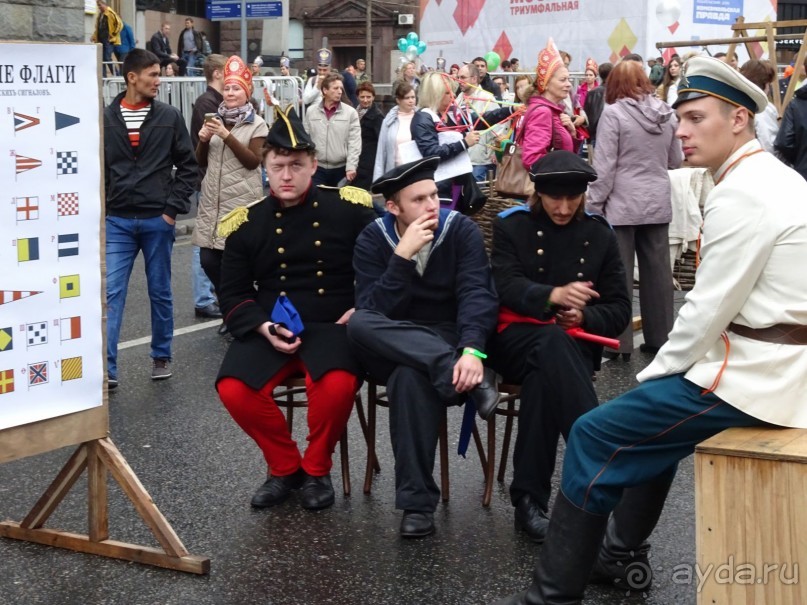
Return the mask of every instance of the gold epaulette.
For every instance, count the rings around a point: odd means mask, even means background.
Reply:
[[[225,238],[234,232],[244,223],[248,221],[249,208],[263,201],[266,198],[262,198],[243,206],[238,207],[229,212],[220,219],[217,229],[217,233],[219,237]]]
[[[339,189],[340,198],[351,203],[363,205],[367,207],[372,207],[372,197],[371,193],[364,189],[353,186],[345,186]]]
[[[320,189],[338,192],[342,200],[372,208],[372,194],[368,191],[358,187],[350,186],[337,187],[319,184],[318,187]]]

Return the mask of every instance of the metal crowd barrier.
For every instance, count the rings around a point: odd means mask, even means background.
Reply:
[[[302,117],[304,109],[302,102],[302,94],[303,80],[298,77],[266,77],[262,76],[254,78],[255,95],[262,110],[262,116],[270,126],[274,119],[273,106],[263,103],[263,87],[268,88],[284,110],[290,105],[294,106],[297,113]],[[187,127],[190,128],[193,106],[196,100],[207,88],[206,80],[202,77],[162,77],[157,98],[160,101],[176,107],[184,117]],[[103,97],[104,105],[111,103],[117,95],[126,90],[123,77],[112,77],[103,79]]]

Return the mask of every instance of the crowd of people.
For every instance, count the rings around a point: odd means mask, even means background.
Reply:
[[[615,65],[587,58],[584,81],[575,89],[570,79],[571,57],[550,42],[538,54],[534,74],[495,81],[482,58],[419,74],[414,64],[405,64],[393,87],[394,107],[384,116],[360,59],[339,74],[328,49],[318,50],[316,68],[300,91],[304,114],[278,106],[269,125],[253,103],[255,64],[211,54],[201,63],[209,89],[196,101],[190,134],[178,110],[156,101],[163,56],[138,48],[127,53],[122,69],[127,87],[105,110],[108,295],[108,384],[117,387],[117,342],[132,262],[143,251],[152,310],[152,379],[170,378],[173,311],[170,283],[174,223],[196,194],[199,210],[193,237],[203,270],[214,286],[196,306],[199,316],[220,317],[232,339],[215,382],[216,392],[235,422],[257,443],[267,464],[267,475],[250,500],[255,508],[272,508],[299,491],[301,507],[314,511],[334,504],[330,462],[363,379],[386,385],[401,537],[422,538],[433,533],[439,490],[432,476],[440,426],[450,405],[471,405],[484,420],[498,405],[497,375],[522,386],[510,493],[516,527],[543,547],[531,588],[501,603],[578,603],[589,580],[624,586],[631,563],[647,562],[648,543],[679,461],[700,441],[727,427],[768,424],[807,427],[807,413],[799,398],[807,379],[805,281],[786,271],[807,254],[807,181],[769,152],[768,144],[800,172],[807,163],[803,127],[807,88],[799,89],[776,136],[766,116],[772,67],[756,60],[737,69],[727,57],[672,57],[665,63],[628,54]],[[673,285],[667,243],[671,211],[670,171],[684,163],[707,169],[717,184],[706,202],[699,278],[673,325]],[[495,218],[490,255],[464,203],[470,184],[488,178],[508,145],[520,148],[520,164],[532,186],[523,201]],[[629,357],[633,350],[631,310],[634,258],[638,259],[645,353],[654,355],[637,388],[600,407],[592,381],[603,355]],[[307,448],[298,448],[273,397],[273,390],[291,376],[304,377],[309,404]],[[550,516],[551,479],[560,435],[568,442],[561,488]],[[173,62],[194,60],[195,33],[184,31]],[[580,331],[620,341],[613,350],[574,337]],[[147,157],[149,179],[135,179],[132,164]],[[782,379],[765,380],[772,359],[781,364]]]

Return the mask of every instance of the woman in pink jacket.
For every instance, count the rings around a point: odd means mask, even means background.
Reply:
[[[572,86],[568,72],[551,38],[546,47],[539,54],[533,93],[527,102],[527,109],[519,142],[522,146],[522,162],[525,169],[529,171],[532,165],[552,150],[564,150],[576,152],[582,140],[578,135],[570,117],[564,113],[564,100],[569,94]]]

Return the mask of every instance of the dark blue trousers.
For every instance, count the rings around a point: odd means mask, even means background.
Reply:
[[[682,373],[644,382],[634,389],[580,417],[573,426],[568,441],[564,461],[561,489],[569,501],[590,513],[604,515],[610,513],[620,500],[623,489],[647,483],[667,474],[674,474],[679,461],[692,453],[697,444],[727,428],[766,425],[763,421],[752,417],[723,401],[712,393],[702,394],[702,388],[685,379]]]

